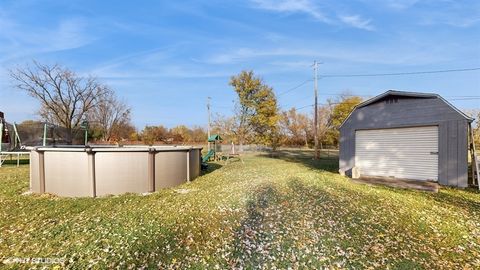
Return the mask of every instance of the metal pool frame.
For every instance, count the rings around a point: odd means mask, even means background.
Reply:
[[[30,188],[31,192],[40,194],[47,193],[65,197],[92,197],[130,193],[148,193],[157,191],[163,188],[173,187],[192,180],[200,175],[201,167],[201,147],[175,146],[151,146],[99,147],[38,147],[30,148]]]

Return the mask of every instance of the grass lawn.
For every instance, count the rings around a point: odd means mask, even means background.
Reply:
[[[473,190],[442,188],[438,194],[357,184],[336,174],[337,160],[333,158],[314,162],[309,155],[299,151],[284,151],[275,158],[264,155],[244,157],[245,164],[234,162],[224,166],[213,164],[210,172],[192,182],[174,189],[164,190],[148,196],[128,195],[93,199],[89,198],[77,199],[60,198],[48,195],[20,195],[28,189],[28,166],[0,168],[0,267],[23,268],[44,267],[40,264],[10,264],[10,258],[65,258],[65,267],[74,269],[95,268],[199,268],[313,268],[328,267],[332,268],[457,269],[480,269],[480,193]]]

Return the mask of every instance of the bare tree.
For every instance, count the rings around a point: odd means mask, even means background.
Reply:
[[[312,127],[311,120],[312,119],[309,119],[308,115],[304,114],[299,114],[299,124],[303,134],[303,136],[305,143],[305,147],[308,148],[308,144],[309,138],[313,138],[313,132],[311,128]]]
[[[33,65],[15,69],[10,71],[10,75],[16,82],[16,86],[39,101],[41,106],[39,113],[42,118],[47,121],[66,128],[67,143],[72,143],[73,129],[79,127],[85,117],[87,112],[91,111],[102,99],[105,95],[107,89],[92,77],[84,78],[77,75],[69,69],[58,65],[48,66],[34,61]]]
[[[205,140],[207,137],[207,133],[204,128],[203,128],[199,126],[193,126],[191,129],[192,139],[191,137],[192,142],[197,142],[195,143],[201,142],[205,142]]]
[[[299,146],[303,144],[308,148],[308,139],[311,134],[310,122],[308,116],[304,114],[298,112],[295,108],[291,108],[291,109],[282,113],[282,116],[280,121],[280,125],[286,138],[288,144],[293,145]]]
[[[320,148],[323,149],[323,144],[328,141],[327,136],[328,131],[332,129],[333,128],[332,123],[332,117],[331,119],[333,105],[331,103],[333,102],[329,101],[328,100],[328,104],[319,107],[317,112],[318,118],[318,133],[320,144]]]
[[[115,93],[111,89],[105,88],[105,93],[104,98],[100,100],[93,110],[91,115],[89,115],[92,122],[99,127],[102,135],[102,140],[106,141],[110,141],[119,136],[115,136],[116,134],[121,133],[119,129],[123,127],[131,126],[130,121],[131,123],[131,110],[126,103],[118,99]]]
[[[167,128],[161,125],[159,126],[147,126],[142,130],[141,135],[142,139],[145,144],[152,145],[156,142],[160,141],[166,144],[169,144],[173,142],[173,140],[172,136]]]
[[[244,138],[243,128],[239,128],[239,123],[238,118],[234,116],[228,117],[218,114],[214,116],[212,126],[212,133],[215,134],[215,133],[220,134],[225,141],[232,141],[236,143],[240,141],[239,137]]]
[[[192,140],[192,132],[187,126],[183,125],[178,125],[170,130],[170,132],[175,142],[180,142],[184,144],[187,142],[191,142]]]
[[[240,106],[236,106],[235,115],[231,116],[227,116],[220,114],[216,114],[213,118],[211,127],[212,129],[212,134],[220,134],[224,141],[225,142],[234,142],[235,144],[239,144],[242,149],[244,143],[248,143],[252,142],[253,131],[250,127],[245,121],[245,117],[240,114],[236,111],[239,110]]]

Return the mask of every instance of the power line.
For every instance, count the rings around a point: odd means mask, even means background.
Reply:
[[[330,102],[328,103],[317,103],[320,105],[327,106],[332,105],[343,104],[356,105],[360,103],[356,102]],[[296,107],[294,106],[290,108],[296,108],[294,109],[299,110],[304,109],[310,107],[312,107],[316,104],[310,104],[300,107]],[[471,98],[465,99],[467,98],[449,99],[450,100],[480,100],[480,97],[475,97],[477,98]]]
[[[343,96],[352,97],[356,96],[366,98],[375,96],[377,94],[357,94],[351,93],[353,94],[335,93],[324,93],[322,94],[317,94],[320,96]],[[480,95],[461,95],[455,96],[457,95],[447,96],[443,96],[442,94],[442,97],[447,98],[450,100],[454,100],[460,98],[467,100],[469,99],[473,99],[480,98]],[[301,101],[306,99],[311,97],[306,97],[297,101]],[[456,99],[451,99],[451,98],[455,98]]]
[[[299,110],[304,109],[310,107],[312,107],[316,104],[311,104],[298,108],[294,108],[297,110]]]
[[[460,72],[473,71],[480,70],[480,67],[475,67],[475,68],[453,69],[441,70],[425,71],[407,72],[391,73],[387,73],[365,74],[332,74],[320,75],[321,78],[329,78],[348,77],[364,77],[385,76],[392,76],[409,75],[428,74],[441,73]]]
[[[430,74],[441,73],[458,72],[475,71],[480,70],[480,67],[474,67],[476,68],[452,69],[443,70],[423,71],[411,72],[389,73],[384,73],[362,74],[327,74],[318,76],[321,78],[328,78],[351,77],[363,77],[386,76],[396,76],[407,75]],[[313,79],[308,79],[297,85],[291,88],[277,94],[277,97],[281,96],[297,89],[309,82],[314,81]],[[451,97],[460,97],[457,99],[449,99],[452,100],[463,100],[476,99],[480,98],[480,96],[448,96]],[[324,93],[318,95],[325,96],[331,96],[342,95],[337,93]],[[350,96],[370,97],[373,95],[359,95],[351,94]],[[213,107],[220,108],[232,108],[228,106],[223,106],[213,105]]]
[[[479,100],[480,98],[480,97],[464,97],[466,98],[461,98],[447,99],[450,100]]]
[[[278,94],[277,96],[280,96],[290,92],[296,89],[297,89],[302,86],[311,81],[314,81],[311,79],[309,79],[305,81],[296,86],[285,91]]]
[[[329,105],[346,104],[360,104],[357,102],[343,102],[339,101],[341,102],[334,102],[324,103],[320,103],[318,104],[325,105]],[[465,101],[472,100],[480,100],[480,97],[476,98],[467,98],[469,99],[462,98],[452,99],[448,99],[448,101],[454,101],[461,100]]]
[[[480,97],[479,95],[466,95],[462,96],[445,96],[443,97],[448,97],[463,98],[475,98]]]
[[[211,105],[211,107],[216,108],[229,109],[231,109],[235,106],[231,105],[233,106],[223,106],[215,105]]]
[[[444,96],[447,97],[451,97],[446,100],[453,101],[467,101],[471,100],[473,101],[480,100],[480,96]],[[311,106],[314,106],[314,104],[311,104],[303,106],[299,108],[294,107],[296,106],[290,105],[281,105],[279,104],[278,106],[283,109],[296,108],[297,110],[304,109]],[[232,106],[227,106],[211,105],[212,107],[217,108],[227,109],[231,109],[234,107]],[[319,103],[319,105],[336,105],[342,102],[331,102],[329,103]],[[374,95],[358,95],[352,94],[346,96],[370,97]],[[298,102],[306,100],[312,98],[309,96],[296,101],[295,103]],[[342,103],[347,104],[355,104],[357,103],[352,103],[344,102]],[[333,95],[341,95],[339,94],[330,94]]]
[[[314,98],[310,95],[307,97],[303,97],[305,98],[298,99],[289,103],[290,104],[296,104],[302,102],[306,100],[310,100]],[[279,106],[282,107],[291,107],[288,105],[281,105],[283,106]]]

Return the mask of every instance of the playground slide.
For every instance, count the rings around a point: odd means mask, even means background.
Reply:
[[[215,151],[212,149],[210,149],[206,155],[202,157],[202,163],[204,163],[208,161],[213,155],[214,157]]]

